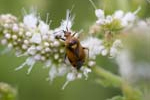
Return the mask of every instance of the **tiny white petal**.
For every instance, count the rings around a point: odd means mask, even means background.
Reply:
[[[25,36],[31,37],[33,35],[31,34],[33,33],[29,32],[24,33],[27,35]]]
[[[113,47],[121,47],[122,45],[122,43],[120,39],[116,39],[113,44]]]
[[[97,63],[94,61],[89,61],[88,64],[88,66],[92,67]]]
[[[28,40],[24,40],[24,44],[28,45],[29,43],[29,41]]]
[[[105,24],[105,19],[98,19],[96,22],[96,24],[101,25]]]
[[[51,50],[51,49],[47,47],[48,48],[45,48],[46,53],[47,52],[50,52]]]
[[[8,46],[9,50],[10,49],[13,47],[12,43],[9,43]]]
[[[49,25],[48,25],[42,21],[41,22],[40,20],[39,25],[38,27],[41,33],[41,34],[45,34],[48,33],[49,29]]]
[[[17,39],[17,35],[12,35],[12,37],[15,41]]]
[[[49,43],[48,42],[44,42],[44,46],[48,47],[49,45]]]
[[[47,60],[45,63],[45,65],[46,67],[50,67],[52,64],[51,60]],[[43,58],[43,57],[42,56],[42,58]]]
[[[123,18],[124,12],[121,10],[119,10],[114,13],[114,18],[119,19]]]
[[[134,14],[130,12],[126,13],[128,14],[125,14],[124,18],[122,19],[128,22],[133,22],[135,19],[135,14]]]
[[[41,39],[41,35],[38,33],[34,33],[36,34],[33,34],[32,38],[29,40],[33,43],[35,43],[40,44],[42,40]]]
[[[13,25],[13,29],[11,29],[15,32],[18,32],[19,30],[19,29],[18,25],[14,24],[16,25]]]
[[[96,57],[96,55],[100,54],[101,51],[99,47],[101,46],[102,42],[102,41],[98,39],[93,37],[88,37],[90,38],[85,39],[87,40],[81,41],[82,46],[87,47],[89,50],[89,58],[93,58],[92,59]]]
[[[46,57],[45,56],[41,56],[41,60],[44,61],[46,60]]]
[[[118,52],[119,51],[115,48],[113,46],[110,50],[110,56],[112,57],[116,57],[116,56]]]
[[[108,54],[108,50],[107,49],[104,49],[104,51],[103,49],[101,53],[104,57],[105,56]]]
[[[91,71],[91,69],[83,67],[80,69],[83,71],[83,75],[87,78],[86,79],[88,78],[88,73],[92,72]]]
[[[76,79],[76,77],[75,73],[68,73],[67,75],[67,79],[68,81],[72,81]]]
[[[6,45],[7,44],[7,40],[6,39],[2,39],[1,42],[2,45]]]
[[[58,70],[58,76],[62,76],[67,72],[67,68],[63,66],[61,67],[59,67]]]
[[[48,37],[45,33],[43,36],[42,34],[42,39],[45,40],[49,39],[48,38]]]
[[[20,35],[18,36],[22,36],[23,34],[24,33],[20,31],[18,34]]]
[[[28,47],[27,45],[23,44],[22,47],[22,49],[26,50]]]
[[[37,52],[38,51],[42,50],[43,47],[39,45],[36,47]]]
[[[41,59],[41,55],[40,54],[36,54],[34,57],[35,60],[40,60]]]
[[[106,48],[102,45],[100,46],[99,47],[100,51],[101,51]]]
[[[107,16],[105,20],[105,23],[109,23],[108,24],[112,22],[113,20],[112,16]]]
[[[59,54],[55,54],[54,57],[55,61],[56,60],[59,58]]]
[[[61,44],[57,41],[54,41],[53,45],[56,47],[57,47]]]
[[[64,53],[65,50],[62,48],[60,49],[60,53]]]
[[[35,46],[31,46],[27,51],[28,54],[34,55],[36,53],[36,49]]]
[[[6,39],[10,39],[11,37],[10,33],[6,33],[5,36]]]
[[[55,66],[52,66],[49,72],[49,76],[51,81],[53,81],[53,80],[57,75],[57,70]]]
[[[26,15],[25,15],[23,19],[23,23],[28,27],[26,28],[32,28],[30,29],[35,28],[36,28],[36,26],[38,22],[38,20],[36,16],[34,15],[36,14],[31,14],[33,13]]]
[[[104,15],[104,11],[100,9],[96,9],[95,11],[95,15],[100,19],[106,17]]]
[[[29,67],[27,74],[31,74],[30,73],[35,63],[35,61],[32,57],[28,57],[30,58],[27,58],[25,62],[20,66],[15,69],[16,71],[21,69],[26,65],[30,66]]]

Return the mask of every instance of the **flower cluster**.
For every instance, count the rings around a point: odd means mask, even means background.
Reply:
[[[136,14],[139,12],[140,8],[140,6],[137,10],[132,13],[133,12],[128,12],[126,13],[121,10],[117,10],[114,14],[110,15],[107,15],[107,17],[102,9],[97,9],[95,10],[95,14],[98,19],[96,22],[96,24],[100,25],[100,26],[110,30],[113,30],[120,29],[129,25],[130,24],[131,24],[135,21],[136,17]]]
[[[96,62],[95,61],[96,55],[100,54],[100,49],[96,47],[102,46],[101,45],[101,41],[99,39],[92,37],[87,38],[82,41],[81,40],[81,45],[85,47],[88,47],[89,51],[85,51],[86,53],[86,59],[85,64],[81,67],[80,71],[79,71],[73,67],[71,65],[68,60],[64,61],[65,52],[64,41],[60,40],[55,37],[63,37],[64,39],[64,35],[63,30],[66,30],[72,32],[70,33],[74,33],[71,29],[73,22],[74,17],[70,17],[70,12],[69,10],[67,12],[66,19],[62,20],[61,24],[58,28],[52,29],[50,29],[49,24],[40,19],[36,12],[32,12],[28,14],[24,15],[23,20],[22,22],[19,22],[17,18],[15,16],[11,15],[1,15],[0,18],[0,30],[2,34],[0,36],[1,44],[7,46],[7,49],[16,51],[15,52],[17,57],[19,57],[26,56],[27,58],[24,63],[19,66],[14,70],[19,70],[26,66],[26,65],[29,67],[27,73],[28,74],[30,73],[33,67],[36,62],[42,62],[45,66],[50,68],[48,81],[49,80],[53,81],[54,77],[66,75],[67,80],[63,87],[64,89],[68,82],[72,81],[76,79],[82,78],[83,75],[87,79],[89,71],[90,73],[91,71],[91,67],[95,66]],[[77,33],[76,38],[78,34],[79,33]]]
[[[120,50],[123,46],[122,45],[122,40],[121,42],[119,31],[123,30],[123,29],[128,27],[133,24],[136,18],[136,15],[139,10],[140,10],[140,6],[137,10],[132,13],[133,12],[128,12],[126,13],[121,10],[117,10],[114,14],[110,15],[105,15],[105,12],[101,9],[96,9],[95,12],[96,17],[98,18],[96,22],[90,29],[89,33],[96,35],[96,33],[101,33],[97,36],[99,36],[103,38],[101,41],[102,41],[102,45],[99,47],[101,50],[101,52],[100,52],[102,56],[107,56],[107,55],[111,57],[116,57]]]

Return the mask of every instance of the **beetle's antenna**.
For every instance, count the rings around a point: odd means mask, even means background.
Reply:
[[[64,31],[65,30],[62,30],[58,31],[52,33],[55,34],[62,31],[63,33]]]
[[[94,8],[94,9],[98,9],[97,8],[95,4],[92,0],[89,0],[89,1],[92,5]]]

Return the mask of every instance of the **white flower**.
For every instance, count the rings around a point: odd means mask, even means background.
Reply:
[[[35,60],[41,60],[41,55],[40,54],[36,54],[34,57]]]
[[[19,28],[17,24],[14,24],[12,29],[14,32],[18,32],[19,30]]]
[[[30,42],[38,44],[40,44],[42,40],[41,38],[41,34],[39,33],[35,33],[34,35],[33,33],[32,39],[31,37]]]
[[[6,45],[7,44],[7,40],[6,39],[2,39],[1,42],[2,45]]]
[[[32,35],[32,33],[28,31],[24,34],[28,37],[31,37]]]
[[[95,15],[99,18],[97,19],[104,19],[105,15],[104,16],[104,11],[100,9],[96,9],[95,11]]]
[[[26,24],[27,28],[32,29],[36,28],[36,26],[38,22],[38,20],[35,14],[34,13],[30,13],[32,14],[25,15],[23,19],[23,22],[25,26]]]
[[[62,76],[67,73],[68,69],[65,65],[64,67],[61,63],[62,66],[58,68],[58,73],[57,74],[58,76]]]
[[[96,55],[100,54],[101,49],[99,47],[101,46],[102,42],[102,41],[98,39],[93,37],[90,37],[88,38],[83,41],[81,41],[81,43],[83,47],[87,47],[89,50],[89,58],[94,59],[95,59]]]
[[[134,13],[129,12],[126,14],[125,15],[122,20],[124,20],[128,22],[133,22],[134,21],[136,17]]]
[[[48,33],[49,29],[49,25],[48,25],[42,21],[40,21],[39,24],[38,28],[39,28],[41,34],[45,34]]]
[[[108,50],[107,49],[103,49],[101,52],[102,55],[105,56],[108,54]]]
[[[76,73],[72,72],[71,72],[67,74],[67,80],[63,86],[62,89],[65,89],[66,85],[67,86],[70,81],[74,81],[76,78]]]
[[[48,61],[45,61],[44,65],[47,67],[50,67],[52,65],[52,61],[50,60],[46,60]],[[42,57],[41,56],[41,58],[42,58]],[[45,59],[44,58],[44,60],[45,60]]]
[[[16,71],[21,69],[26,65],[30,66],[29,67],[28,72],[27,70],[27,74],[31,74],[30,73],[36,61],[35,62],[34,58],[30,57],[28,58],[27,58],[25,62],[20,66],[15,69]]]
[[[116,39],[113,44],[113,47],[122,47],[122,41],[120,39]]]
[[[115,57],[118,53],[118,51],[115,47],[111,47],[110,51],[110,55],[111,57]]]
[[[6,39],[10,39],[11,37],[10,33],[6,33],[5,36]]]
[[[88,73],[92,72],[91,71],[91,69],[86,67],[82,67],[81,69],[83,72],[84,77],[85,75],[86,81],[88,77]]]
[[[32,47],[28,48],[27,53],[31,55],[35,55],[36,53],[36,47],[34,46],[30,46]]]
[[[89,61],[88,64],[88,66],[93,66],[97,63],[94,61]]]
[[[66,18],[65,20],[62,20],[60,28],[61,30],[65,30],[68,29],[70,31],[73,24],[74,17],[71,17],[70,14],[71,12],[68,10],[67,9]]]
[[[96,24],[101,25],[105,24],[105,19],[98,19],[96,22]]]
[[[53,65],[50,70],[49,73],[49,74],[50,81],[54,81],[53,80],[57,75],[57,71],[56,66]]]
[[[123,18],[124,14],[125,13],[121,10],[119,10],[115,12],[113,16],[114,16],[114,18],[122,20],[121,19]]]
[[[111,17],[110,15],[106,17],[105,22],[107,24],[111,23],[113,20],[112,15]]]

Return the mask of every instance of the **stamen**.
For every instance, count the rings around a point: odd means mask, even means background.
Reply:
[[[139,6],[137,10],[133,12],[135,15],[141,10],[141,6]]]
[[[26,53],[18,55],[16,56],[18,57],[27,56],[27,51]]]
[[[33,65],[30,65],[28,70],[27,73],[27,74],[31,74],[30,73],[34,65],[34,63],[31,64]]]
[[[67,85],[68,85],[70,81],[66,81],[64,85],[62,86],[62,90],[64,90]]]
[[[47,13],[46,18],[46,24],[48,24],[49,17],[49,13]]]
[[[16,68],[15,67],[15,71],[17,71],[23,68],[27,63],[26,60],[23,64]]]

